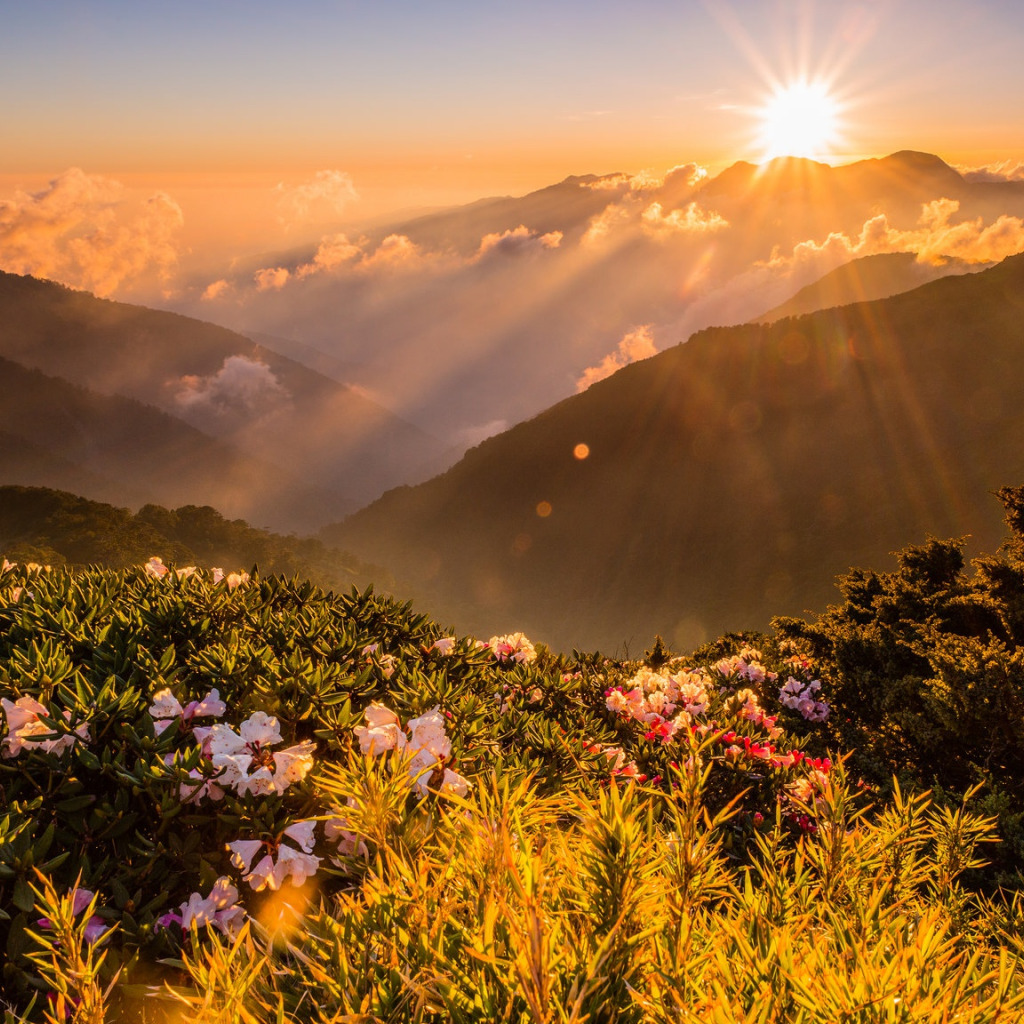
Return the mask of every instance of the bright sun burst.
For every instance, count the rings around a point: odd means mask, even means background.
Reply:
[[[784,86],[778,86],[758,113],[760,125],[759,143],[764,159],[786,156],[820,159],[830,156],[839,132],[839,106],[824,83],[817,81],[797,81]]]

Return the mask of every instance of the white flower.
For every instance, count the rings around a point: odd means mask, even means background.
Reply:
[[[409,747],[416,751],[427,751],[437,760],[449,758],[451,751],[451,743],[445,732],[444,719],[438,708],[434,708],[418,717],[409,721],[406,727],[411,735]]]
[[[163,578],[168,573],[168,567],[164,564],[159,556],[152,556],[144,566],[144,570],[147,576],[157,579]]]
[[[534,661],[536,657],[535,647],[529,639],[520,631],[512,634],[491,637],[486,646],[490,648],[496,660],[503,664],[511,662],[526,663]]]
[[[318,870],[321,859],[282,843],[278,846],[276,863],[272,853],[268,852],[250,868],[253,858],[266,844],[257,840],[240,840],[227,845],[232,851],[231,863],[245,875],[243,879],[255,891],[261,891],[266,888],[277,890],[289,879],[296,888],[301,885]],[[285,834],[290,834],[287,828]]]
[[[214,884],[208,897],[204,899],[199,892],[192,893],[187,902],[181,904],[181,927],[187,931],[194,924],[198,927],[215,927],[231,937],[237,935],[245,916],[244,908],[237,906],[238,890],[226,876],[220,876]]]
[[[187,727],[195,717],[219,717],[226,712],[226,704],[219,699],[219,689],[211,689],[205,697],[198,701],[193,701],[183,707],[168,687],[154,694],[153,702],[148,709],[150,714],[154,719],[155,730],[158,735],[164,731],[176,720],[181,720]]]
[[[389,709],[379,703],[373,703],[363,712],[367,725],[354,729],[362,753],[374,756],[379,756],[391,750],[404,748],[407,741],[397,716]]]
[[[448,768],[444,768],[444,776],[440,786],[440,792],[445,794],[449,793],[461,797],[465,797],[468,793],[471,787],[471,783],[460,775]]]
[[[317,822],[315,818],[296,822],[286,828],[283,833],[296,842],[303,851],[308,854],[312,852],[315,844],[315,829]]]
[[[456,644],[456,638],[452,636],[436,639],[429,650],[435,651],[442,656],[450,656],[454,651]]]
[[[88,723],[80,723],[73,732],[60,733],[42,719],[50,717],[50,713],[42,704],[30,697],[24,696],[13,702],[4,697],[0,702],[7,718],[8,734],[2,743],[3,757],[17,757],[23,749],[36,749],[50,753],[59,753],[72,746],[77,739],[89,741]],[[70,721],[71,713],[66,710],[62,713],[65,721]]]
[[[315,744],[308,740],[281,751],[271,751],[271,746],[282,741],[277,719],[262,712],[256,712],[235,731],[229,726],[220,723],[211,727],[207,740],[213,765],[224,772],[217,780],[223,785],[232,787],[241,795],[248,793],[259,795],[283,792],[290,785],[303,779],[312,767]]]
[[[17,564],[16,562],[13,563],[8,561],[6,557],[4,557],[0,566],[0,575],[16,568]]]

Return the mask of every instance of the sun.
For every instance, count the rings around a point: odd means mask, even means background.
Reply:
[[[776,88],[766,102],[756,113],[760,124],[759,143],[764,160],[786,156],[822,159],[831,155],[839,134],[839,105],[823,82],[800,80]]]

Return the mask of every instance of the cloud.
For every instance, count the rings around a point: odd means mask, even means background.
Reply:
[[[284,267],[277,267],[273,268],[262,268],[253,275],[258,291],[264,291],[279,290],[284,287],[291,277],[290,271]]]
[[[821,244],[809,239],[797,244],[788,257],[776,249],[769,260],[759,265],[784,272],[810,264],[831,268],[858,257],[893,252],[914,252],[919,262],[941,265],[949,258],[957,258],[970,263],[992,263],[1024,250],[1024,220],[1004,214],[986,227],[982,217],[953,224],[952,219],[959,210],[959,200],[941,198],[923,205],[917,226],[908,230],[894,228],[883,213],[865,221],[858,238],[852,239],[841,233],[831,233]]]
[[[280,182],[275,188],[278,198],[277,205],[279,220],[287,226],[299,223],[336,218],[354,201],[359,198],[349,174],[336,170],[320,170],[308,182],[290,186]]]
[[[709,172],[704,166],[692,162],[684,164],[677,165],[669,170],[665,176],[662,187],[676,187],[681,184],[686,186],[693,187],[708,178]]]
[[[599,245],[607,241],[612,233],[634,221],[637,209],[636,202],[627,199],[622,202],[612,203],[605,207],[602,211],[591,218],[581,239],[581,245],[585,247]]]
[[[1024,181],[1024,162],[1015,162],[1011,160],[1005,160],[995,164],[970,168],[958,168],[965,179],[970,182],[1017,182]]]
[[[104,296],[143,277],[155,274],[165,280],[177,261],[176,234],[183,224],[182,211],[175,201],[163,192],[157,192],[141,205],[125,200],[123,186],[114,180],[87,174],[79,168],[72,168],[53,179],[45,189],[34,193],[18,192],[10,199],[0,201],[0,267],[8,271],[48,278]]]
[[[301,278],[314,274],[333,271],[340,267],[349,266],[359,257],[363,256],[363,251],[359,245],[351,242],[345,234],[340,233],[323,237],[312,261],[299,267],[296,274]]]
[[[562,231],[555,231],[540,235],[530,230],[523,224],[514,229],[484,235],[474,259],[479,260],[492,253],[510,254],[541,249],[554,249],[560,246],[563,236]]]
[[[600,363],[585,370],[576,382],[577,391],[582,392],[598,381],[608,377],[630,363],[655,355],[658,351],[654,343],[651,323],[637,327],[623,336],[615,351],[605,356]]]
[[[270,368],[263,362],[240,355],[226,357],[219,371],[209,376],[185,375],[176,381],[175,401],[185,409],[206,408],[217,412],[240,411],[248,412],[272,408],[287,396],[287,391]]]
[[[229,292],[232,288],[231,283],[225,279],[220,279],[209,284],[203,292],[201,296],[201,301],[213,301]]]
[[[695,202],[689,203],[686,207],[664,214],[661,203],[655,202],[645,209],[642,215],[642,222],[644,230],[656,238],[664,239],[676,234],[704,234],[719,231],[729,226],[727,221],[715,211],[705,211]]]
[[[385,237],[371,255],[364,255],[356,266],[357,270],[365,272],[386,269],[396,271],[406,271],[418,269],[437,262],[440,255],[427,252],[405,235],[392,234]]]

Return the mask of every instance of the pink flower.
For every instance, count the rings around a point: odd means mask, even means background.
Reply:
[[[109,928],[102,918],[96,915],[91,915],[86,924],[82,935],[88,943],[95,944],[105,935]],[[73,891],[73,915],[78,916],[92,904],[95,895],[93,891],[76,887]],[[49,918],[42,918],[37,921],[38,926],[45,930],[50,930],[54,926]]]
[[[194,717],[220,717],[226,712],[226,705],[219,698],[219,689],[211,689],[205,697],[198,701],[193,701],[183,707],[168,687],[154,694],[153,702],[148,709],[150,714],[154,719],[154,727],[158,736],[176,720],[180,720],[187,728]]]
[[[54,725],[47,724],[46,719],[54,721],[45,707],[31,697],[24,696],[13,702],[5,698],[0,699],[8,723],[8,735],[2,743],[3,757],[17,757],[23,749],[36,750],[51,753],[60,753],[74,745],[77,739],[89,741],[88,723],[80,723],[73,732],[62,732]],[[62,716],[66,722],[70,722],[71,712],[65,709]]]
[[[443,656],[448,656],[452,654],[455,648],[456,639],[453,635],[435,640],[430,649]]]
[[[536,660],[536,653],[534,645],[521,631],[506,635],[491,637],[485,646],[490,648],[496,661],[502,664],[507,664],[512,662],[521,663],[528,663]]]
[[[231,863],[243,873],[244,879],[254,891],[261,891],[266,888],[276,892],[288,879],[297,888],[318,871],[320,858],[281,842],[275,847],[271,844],[256,840],[240,840],[227,845],[232,852]],[[303,830],[299,835],[308,840],[308,848],[312,850],[312,832],[307,836]],[[268,850],[253,866],[252,861],[261,848]],[[289,835],[292,826],[283,833]]]
[[[152,556],[144,566],[144,570],[147,576],[157,579],[163,578],[168,572],[168,567],[164,564],[159,556]]]

